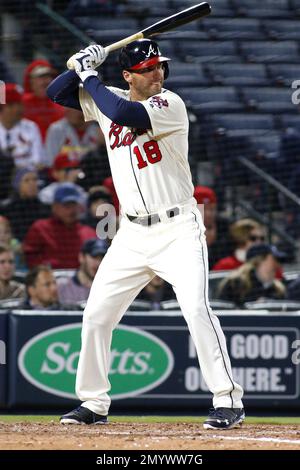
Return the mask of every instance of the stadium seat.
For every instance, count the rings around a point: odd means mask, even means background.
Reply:
[[[152,302],[144,300],[135,299],[132,303],[128,309],[130,311],[148,311],[152,310]]]
[[[126,0],[126,5],[129,11],[131,10],[134,16],[135,10],[139,12],[144,10],[146,14],[160,16],[160,15],[165,17],[170,15],[173,11],[170,9],[169,0],[151,0],[151,2],[145,2],[145,0]]]
[[[300,311],[300,302],[285,300],[273,300],[269,299],[269,300],[262,301],[250,302],[245,303],[245,308],[248,310],[263,310],[275,312],[278,311],[278,312],[291,311]]]
[[[169,66],[170,70],[170,75],[167,81],[167,88],[171,83],[173,87],[177,87],[196,86],[207,85],[211,84],[209,77],[205,74],[203,68],[200,64],[196,64],[180,62],[176,62],[172,61]]]
[[[212,8],[212,15],[215,17],[228,17],[233,18],[235,15],[235,10],[230,0],[214,0],[211,2],[209,2]],[[195,0],[184,0],[184,2],[186,1],[191,5],[195,4]],[[174,3],[174,1],[178,4],[183,4],[182,0],[173,0],[172,3]]]
[[[206,31],[196,30],[192,30],[190,31],[183,28],[178,28],[178,31],[177,29],[169,32],[167,36],[169,40],[175,41],[173,42],[177,44],[178,44],[179,40],[180,42],[185,41],[189,43],[199,43],[199,41],[206,41],[210,39],[209,35]],[[158,37],[158,42],[159,42],[163,39],[163,35],[162,35]]]
[[[290,0],[290,5],[294,15],[299,16],[300,16],[300,0]]]
[[[127,30],[127,35],[136,32],[140,29],[136,18],[112,17],[105,18],[105,22],[102,17],[78,17],[73,20],[78,27],[86,31],[90,30],[94,30],[98,32],[104,31],[115,30]]]
[[[240,58],[237,51],[236,44],[234,41],[205,41],[197,43],[193,41],[181,41],[178,45],[178,51],[183,58],[188,61],[201,63],[206,62],[240,62]]]
[[[246,41],[240,43],[240,49],[247,61],[252,62],[267,62],[265,63],[280,62],[284,63],[287,62],[291,62],[299,63],[300,59],[298,46],[296,41],[283,41],[279,42],[267,41]]]
[[[231,18],[229,19],[225,18],[221,18],[210,17],[203,19],[203,25],[210,37],[217,39],[256,39],[254,40],[265,39],[267,36],[261,28],[260,21],[256,19],[252,18]]]
[[[294,80],[300,80],[300,64],[269,64],[267,67],[270,76],[271,76],[273,84],[280,85],[290,86]]]
[[[249,108],[257,110],[257,111],[274,113],[291,112],[297,112],[297,107],[292,103],[291,96],[291,90],[287,88],[287,89],[271,87],[244,87],[241,91],[245,101],[248,104]]]
[[[258,151],[262,153],[269,159],[275,159],[279,157],[281,138],[280,133],[271,132],[266,135],[256,136],[249,139],[253,147]]]
[[[289,7],[289,0],[263,0],[265,1],[257,0],[233,0],[233,4],[235,5],[238,14],[248,16],[246,17],[261,18],[272,18],[276,17],[278,18],[291,17],[292,13]]]
[[[110,29],[106,30],[96,29],[90,29],[86,30],[86,33],[90,35],[96,42],[105,45],[107,45],[117,41],[125,37],[134,32],[132,29],[129,33],[128,29],[124,29],[118,28],[120,29]]]
[[[180,31],[198,31],[200,22],[201,21],[197,20],[189,23],[184,24],[176,28],[175,32]],[[148,16],[144,18],[142,23],[144,28],[165,19],[167,17],[165,16]]]
[[[178,301],[174,299],[175,300],[171,299],[172,300],[167,300],[160,302],[161,309],[164,310],[180,310],[180,307]]]
[[[238,113],[235,114],[231,113],[227,113],[225,114],[214,114],[210,116],[211,122],[215,128],[220,127],[226,129],[227,135],[232,136],[265,135],[274,130],[274,120],[272,114],[260,114]]]
[[[263,26],[265,30],[269,37],[273,39],[286,40],[300,40],[299,21],[277,20],[269,21],[271,20],[267,20],[263,22]]]
[[[178,94],[184,99],[187,105],[198,111],[206,112],[208,113],[227,110],[230,111],[243,109],[243,105],[240,100],[234,87],[206,87],[204,88],[181,88],[177,89]]]
[[[149,7],[153,7],[158,8],[158,7],[169,8],[170,4],[170,0],[151,0],[151,5],[149,5]],[[137,5],[143,5],[145,4],[145,0],[126,0],[126,3],[129,4],[136,6]]]
[[[268,85],[269,81],[264,64],[229,64],[207,64],[207,69],[214,82],[219,85],[235,85],[239,86],[248,85]]]
[[[284,129],[291,128],[296,129],[300,134],[300,116],[298,115],[294,115],[288,114],[286,115],[282,115],[280,120],[281,122],[281,127]]]
[[[213,1],[209,3],[211,4],[213,11],[212,9],[213,13],[217,8],[227,10],[232,10],[231,0],[213,0]],[[173,8],[178,7],[187,8],[196,4],[194,0],[169,0],[169,5]]]
[[[0,310],[10,310],[19,309],[19,308],[24,301],[24,299],[22,298],[7,298],[9,299],[0,300]]]
[[[210,303],[211,308],[214,310],[236,310],[236,305],[232,302],[220,300],[211,300]]]

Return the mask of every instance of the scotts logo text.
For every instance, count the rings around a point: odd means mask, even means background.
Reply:
[[[113,398],[124,398],[144,393],[156,387],[167,379],[173,368],[173,356],[168,346],[158,338],[144,331],[121,325],[114,332],[113,336],[109,377],[112,388],[110,394]],[[75,378],[80,348],[80,341],[81,323],[76,323],[47,330],[34,337],[23,346],[19,354],[18,363],[22,375],[33,385],[49,393],[67,398],[76,398],[75,391]]]

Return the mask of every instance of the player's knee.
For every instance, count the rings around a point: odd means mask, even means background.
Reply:
[[[106,327],[111,325],[112,323],[113,315],[111,311],[104,305],[100,306],[99,305],[96,309],[95,307],[86,308],[84,312],[84,321],[88,322],[89,323],[93,323],[98,326]]]

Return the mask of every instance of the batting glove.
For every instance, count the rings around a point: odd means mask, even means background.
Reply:
[[[100,45],[95,44],[90,46],[89,46],[79,52],[84,52],[89,54],[92,58],[94,63],[94,67],[96,68],[102,64],[105,60],[106,59],[108,54],[105,50],[105,48]]]
[[[93,76],[97,76],[98,74],[99,73],[94,70],[95,65],[94,64],[93,57],[89,54],[85,52],[80,52],[78,53],[73,55],[72,58],[75,70],[77,74],[80,78],[83,83],[88,77]]]

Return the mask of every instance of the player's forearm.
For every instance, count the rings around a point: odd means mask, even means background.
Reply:
[[[95,76],[90,76],[84,81],[83,85],[84,87],[92,97],[100,111],[115,123],[124,126],[136,128],[149,129],[151,128],[151,123],[147,111],[141,103],[128,101],[118,96],[112,92]]]
[[[50,99],[56,103],[61,105],[81,110],[79,99],[78,87],[80,82],[78,75],[73,71],[69,70],[64,72],[53,80],[50,84],[47,89],[47,94]]]

